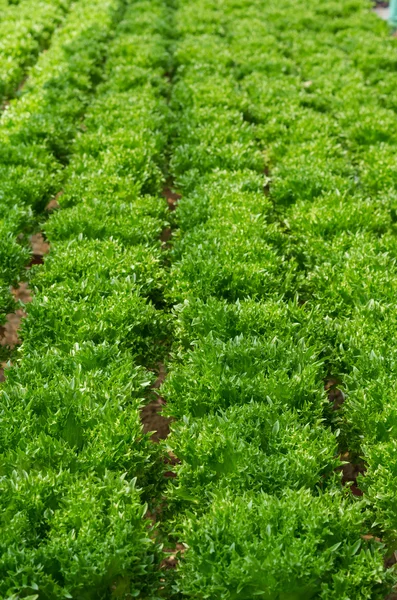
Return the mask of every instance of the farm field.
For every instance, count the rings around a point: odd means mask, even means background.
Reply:
[[[105,0],[0,0],[0,361],[2,365],[0,389],[0,597],[9,600],[207,599],[213,600],[394,600],[397,596],[397,124],[397,41],[366,0]]]

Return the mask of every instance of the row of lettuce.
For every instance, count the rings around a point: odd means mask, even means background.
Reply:
[[[296,118],[295,135],[301,142],[300,158],[290,142],[275,144],[276,188],[295,190],[274,198],[284,204],[283,216],[289,227],[291,255],[299,261],[305,278],[296,290],[316,310],[320,318],[317,336],[322,339],[328,374],[336,375],[344,386],[346,400],[336,422],[343,435],[343,449],[365,460],[366,475],[359,482],[371,511],[373,531],[388,543],[390,553],[397,548],[397,512],[394,497],[397,482],[395,452],[396,422],[395,392],[396,354],[394,334],[396,320],[395,293],[397,288],[396,251],[396,154],[397,130],[395,116],[397,107],[396,82],[397,47],[387,28],[369,11],[352,2],[343,10],[329,7],[329,16],[314,36],[315,52],[308,58],[306,23],[303,14],[297,24],[298,33],[289,37],[280,36],[283,44],[288,43],[290,57],[297,65],[303,81],[312,80],[307,92],[305,106],[314,111],[313,124],[319,130],[303,140],[298,131],[306,130],[305,119]],[[297,174],[292,165],[299,161],[305,169],[304,190],[296,190]],[[321,3],[313,2],[313,24],[324,12]],[[291,109],[296,111],[297,101],[291,101]]]
[[[2,267],[0,275],[0,324],[4,323],[6,314],[13,310],[13,299],[10,293],[10,285],[22,277],[30,255],[29,235],[37,224],[37,219],[49,202],[61,189],[64,166],[67,162],[72,143],[81,127],[84,113],[100,80],[108,42],[113,34],[114,25],[120,15],[122,4],[120,0],[81,0],[73,5],[63,24],[54,35],[49,50],[42,54],[30,73],[21,98],[12,101],[0,118],[0,149],[1,153],[0,176],[0,263]],[[22,8],[20,3],[15,9]],[[34,14],[31,6],[32,19]]]
[[[35,61],[40,52],[48,47],[53,33],[69,10],[72,0],[20,0],[19,2],[11,3],[5,2],[0,5],[0,104],[14,95],[22,83],[28,69]]]
[[[160,235],[167,222],[166,201],[160,197],[168,124],[167,90],[168,50],[167,44],[168,8],[159,0],[120,3],[114,0],[81,0],[74,8],[44,60],[49,60],[31,83],[31,90],[10,110],[6,123],[17,129],[13,139],[29,140],[31,151],[30,169],[13,166],[15,186],[19,172],[19,190],[30,190],[31,205],[39,205],[58,189],[60,178],[58,167],[59,157],[69,157],[62,174],[61,210],[52,214],[44,226],[52,249],[44,265],[31,268],[30,285],[35,294],[22,330],[23,341],[17,366],[7,370],[7,378],[1,389],[1,488],[0,594],[1,598],[158,598],[160,549],[145,514],[163,485],[161,451],[141,430],[140,407],[155,377],[153,367],[163,354],[170,323],[166,312],[161,310],[163,275]],[[60,87],[46,85],[55,68]],[[76,136],[76,125],[84,110],[84,124]],[[95,94],[87,106],[94,83],[100,79]],[[69,32],[70,44],[60,43]],[[21,149],[16,143],[13,147],[17,157]]]
[[[169,412],[177,421],[168,444],[181,461],[168,493],[174,530],[187,547],[181,558],[175,587],[182,597],[233,599],[254,597],[308,599],[384,598],[395,577],[384,568],[383,560],[397,548],[396,476],[395,333],[396,253],[396,42],[363,2],[336,3],[311,0],[299,6],[291,0],[193,1],[179,0],[176,15],[176,73],[170,105],[177,116],[170,165],[181,198],[176,214],[172,264],[165,296],[174,307],[175,341],[164,391]],[[366,474],[357,484],[365,495],[358,499],[341,482],[341,455],[356,463],[365,460]],[[345,402],[336,411],[323,388],[337,383],[343,391]]]

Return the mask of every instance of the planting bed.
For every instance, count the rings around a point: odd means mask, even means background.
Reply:
[[[0,121],[0,290],[1,360],[9,360],[1,385],[0,597],[10,599],[191,598],[237,600],[370,600],[390,598],[396,581],[397,521],[396,412],[397,173],[397,42],[364,0],[310,0],[302,5],[287,0],[70,0],[0,2],[0,26],[11,32],[4,53],[14,66],[5,72],[3,98],[9,99]]]

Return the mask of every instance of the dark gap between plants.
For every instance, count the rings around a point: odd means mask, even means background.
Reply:
[[[178,200],[181,198],[181,195],[174,191],[172,187],[172,182],[169,181],[164,185],[162,195],[166,200],[169,211],[173,212],[176,208]],[[172,235],[172,226],[167,226],[169,227],[164,228],[161,234],[160,239],[161,240],[163,249],[169,248],[169,243],[171,239]]]
[[[359,456],[352,452],[344,445],[339,445],[340,459],[344,464],[335,470],[341,473],[341,483],[344,487],[348,485],[351,492],[354,496],[359,497],[363,496],[363,492],[358,486],[357,480],[359,476],[365,474],[365,463]],[[326,391],[332,412],[340,411],[345,400],[345,395],[341,388],[343,387],[343,381],[338,377],[329,373],[324,382],[324,390]]]
[[[5,111],[10,104],[12,99],[19,96],[23,90],[23,89],[26,84],[28,79],[28,75],[25,75],[14,92],[14,94],[4,100],[2,105],[0,109],[0,113],[1,112]],[[48,51],[44,49],[42,53]],[[40,55],[40,53],[37,58],[38,59]]]
[[[152,433],[151,440],[156,443],[167,438],[170,432],[170,424],[173,420],[168,417],[164,417],[161,413],[166,401],[157,391],[164,382],[167,375],[164,363],[158,363],[157,378],[151,388],[149,396],[149,402],[141,409],[141,418],[144,433]],[[172,181],[168,179],[163,187],[162,195],[165,199],[170,212],[175,210],[178,201],[182,196],[176,192],[173,187]],[[167,226],[162,231],[160,237],[162,244],[162,249],[165,250],[169,249],[172,235],[172,226]],[[171,477],[175,476],[172,471],[167,471],[164,477]]]
[[[151,433],[151,440],[154,442],[158,442],[168,436],[170,431],[169,427],[171,419],[163,416],[160,414],[165,403],[164,399],[158,394],[157,390],[160,388],[166,377],[166,371],[163,363],[158,363],[157,378],[151,387],[151,390],[149,395],[150,401],[141,410],[141,419],[144,433]]]
[[[158,390],[164,382],[167,375],[165,364],[160,362],[156,371],[157,377],[150,390],[148,397],[148,402],[141,408],[141,419],[144,433],[151,433],[151,439],[155,444],[167,438],[170,432],[170,425],[172,419],[161,414],[165,403],[165,399],[159,395]],[[163,186],[161,195],[166,201],[169,212],[175,211],[178,201],[182,196],[175,191],[172,178],[168,174],[168,170],[170,158],[170,149],[166,154],[165,164],[163,167],[163,171],[165,179]],[[173,56],[172,44],[168,48],[168,52],[170,60],[170,68],[162,75],[168,84],[167,95],[167,105],[169,105],[174,77]],[[165,251],[170,249],[173,230],[171,222],[160,232],[161,249]],[[173,471],[167,471],[164,477],[174,477]],[[169,265],[166,259],[163,265],[166,269]],[[165,305],[160,308],[166,309]],[[173,7],[169,5],[171,11]],[[165,458],[166,463],[169,458]]]

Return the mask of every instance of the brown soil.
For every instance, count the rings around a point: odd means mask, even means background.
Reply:
[[[174,211],[181,196],[181,195],[174,191],[170,182],[169,182],[164,185],[162,193],[163,197],[166,199],[169,211]],[[172,231],[171,227],[165,227],[160,236],[160,239],[163,243],[163,248],[165,249],[169,247],[169,242],[172,236]]]
[[[331,377],[325,383],[324,388],[328,393],[328,397],[329,401],[333,404],[333,410],[338,410],[343,403],[345,398],[343,392],[339,388],[342,382],[335,378]]]
[[[19,308],[13,313],[7,315],[7,320],[5,324],[1,329],[0,345],[10,347],[11,349],[20,343],[18,335],[18,331],[21,320],[25,315],[23,308]],[[12,293],[16,301],[21,302],[25,304],[31,301],[30,291],[26,282],[22,282],[18,287],[12,289]]]
[[[153,432],[151,436],[151,441],[158,442],[162,439],[166,439],[170,431],[170,425],[171,419],[161,415],[161,412],[165,404],[165,402],[160,396],[142,408],[141,413],[141,419],[143,426],[143,431],[146,433]]]
[[[166,184],[163,189],[162,195],[164,196],[167,202],[169,210],[174,211],[176,208],[178,200],[181,199],[181,195],[177,193],[173,190],[171,186]]]
[[[162,232],[160,236],[160,240],[162,241],[164,245],[167,245],[170,240],[172,236],[172,230],[170,227],[166,227]]]
[[[58,198],[64,194],[63,190],[62,190],[58,192],[55,197],[50,200],[46,207],[46,210],[49,212],[53,212],[54,210],[58,210],[60,207],[60,205],[58,201]]]
[[[342,472],[342,485],[349,485],[352,494],[356,496],[360,496],[364,495],[357,485],[357,479],[359,475],[365,473],[365,466],[363,462],[353,458],[349,452],[345,452],[339,457],[345,464],[336,470]],[[329,400],[332,405],[333,410],[338,410],[344,402],[345,398],[344,393],[338,388],[342,385],[342,381],[335,377],[330,377],[325,381],[324,388],[327,391]]]
[[[151,438],[153,442],[158,442],[163,439],[167,438],[170,432],[170,424],[173,419],[164,417],[161,413],[166,401],[155,391],[160,388],[166,377],[166,371],[163,363],[159,363],[158,368],[158,376],[152,387],[152,393],[153,399],[141,409],[141,419],[144,433],[152,433]],[[173,190],[172,182],[168,181],[163,187],[162,196],[166,199],[169,211],[175,210],[177,203],[181,196]],[[168,243],[172,236],[172,228],[166,227],[161,234],[160,239],[163,243],[163,248],[166,248]],[[165,474],[168,477],[175,476],[171,471]]]
[[[152,441],[158,442],[162,439],[166,439],[170,431],[170,424],[173,419],[162,416],[161,412],[165,404],[164,399],[156,393],[156,397],[141,409],[141,419],[143,426],[143,431],[146,433],[153,432],[151,436]],[[159,363],[158,376],[155,382],[152,386],[152,390],[156,390],[160,388],[165,379],[166,375],[164,364]]]
[[[11,289],[14,298],[20,306],[15,312],[7,315],[5,325],[0,328],[0,346],[8,348],[12,350],[21,343],[18,333],[22,319],[27,315],[23,306],[32,301],[31,293],[26,282],[21,282],[18,287]],[[44,255],[48,253],[50,248],[48,243],[44,239],[41,233],[31,235],[30,240],[32,251],[32,258],[28,268],[34,264],[42,264]],[[0,381],[4,381],[5,377],[5,369],[8,363],[3,361],[0,365]]]
[[[166,403],[163,397],[161,397],[157,391],[161,386],[165,380],[167,373],[163,363],[158,363],[158,376],[151,389],[152,400],[141,409],[141,420],[144,433],[151,433],[151,440],[156,443],[167,438],[170,432],[170,425],[173,419],[165,417],[161,414]],[[174,548],[167,548],[163,550],[166,556],[161,563],[160,568],[164,570],[175,569],[180,555],[185,551],[185,547],[181,544],[177,543]],[[162,195],[166,199],[169,211],[174,211],[181,195],[172,190],[172,182],[167,182],[163,189]],[[172,468],[181,461],[171,452],[168,452],[168,456],[164,457],[164,462],[170,469],[164,473],[164,477],[168,479],[177,477]],[[164,250],[169,247],[169,242],[172,236],[172,231],[171,227],[165,227],[161,234],[160,238]],[[157,522],[157,514],[148,512],[146,516],[151,520],[153,524]],[[156,508],[159,515],[163,512],[161,505]],[[153,534],[156,535],[156,529]]]
[[[27,315],[22,307],[17,309],[14,313],[8,314],[6,318],[6,322],[4,326],[0,328],[0,346],[8,348],[11,350],[15,348],[21,342],[18,336],[18,332],[22,319]],[[32,300],[30,292],[26,282],[22,282],[18,287],[12,289],[12,293],[16,301],[21,301],[24,305]],[[3,361],[0,365],[0,382],[5,380],[5,369],[8,363]]]
[[[175,548],[165,548],[164,551],[165,554],[169,554],[161,563],[160,568],[168,570],[169,569],[173,569],[177,567],[178,561],[178,554],[182,554],[187,550],[183,544],[177,543]]]
[[[31,236],[30,240],[32,251],[32,259],[30,265],[37,264],[42,264],[44,255],[48,253],[50,249],[49,243],[45,241],[41,233],[38,233]]]
[[[345,462],[345,464],[337,470],[342,471],[342,484],[344,485],[349,484],[351,492],[355,496],[362,496],[363,494],[362,490],[359,489],[357,485],[357,480],[358,476],[365,473],[365,466],[362,461],[356,460],[355,461],[348,451],[340,456],[341,460]]]

